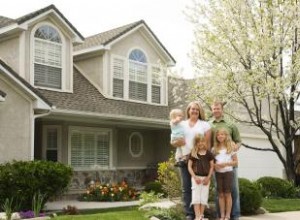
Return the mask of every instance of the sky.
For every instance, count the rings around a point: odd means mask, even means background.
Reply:
[[[188,56],[192,48],[193,34],[192,25],[187,19],[183,12],[187,5],[191,5],[191,0],[87,0],[83,1],[69,0],[7,0],[5,4],[1,4],[0,11],[0,15],[14,19],[54,3],[57,8],[75,27],[84,37],[87,37],[96,34],[143,19],[176,61],[176,67],[172,69],[185,78],[193,78],[193,73],[190,59]]]

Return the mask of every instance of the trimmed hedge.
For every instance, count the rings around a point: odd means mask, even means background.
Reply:
[[[244,214],[254,214],[262,204],[262,196],[258,186],[254,183],[247,179],[243,178],[239,178],[240,201],[241,207],[241,213]]]
[[[297,197],[297,189],[292,183],[287,180],[275,177],[260,177],[256,182],[259,186],[263,197],[266,198],[293,198]]]
[[[13,161],[13,162],[0,165],[0,203],[7,198],[14,198],[15,204],[19,210],[30,210],[32,206],[32,200],[34,193],[39,192],[46,197],[43,206],[49,198],[59,195],[65,191],[70,184],[73,173],[72,168],[63,164],[57,162],[45,161]]]

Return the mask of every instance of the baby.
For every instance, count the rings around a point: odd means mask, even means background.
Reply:
[[[171,136],[171,142],[172,142],[177,139],[182,138],[184,138],[184,128],[182,122],[183,122],[184,114],[182,110],[180,109],[172,109],[170,113],[170,118]],[[175,166],[182,166],[184,162],[182,161],[181,160],[181,159],[183,155],[181,147],[177,147],[176,150],[175,156],[176,162]]]

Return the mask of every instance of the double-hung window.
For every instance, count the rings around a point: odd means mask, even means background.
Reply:
[[[144,52],[139,49],[135,49],[130,52],[128,57],[113,56],[112,63],[112,96],[118,98],[128,100],[144,102],[158,104],[165,104],[166,98],[166,83],[165,76],[161,68],[157,65],[150,64]]]
[[[147,69],[148,67],[146,58],[144,54],[141,50],[135,49],[130,53],[129,58],[129,99],[133,100],[146,101],[147,101],[147,92],[148,88],[147,82],[148,84]]]
[[[62,89],[62,41],[60,36],[58,32],[54,27],[47,25],[43,25],[36,30],[34,34],[34,85],[44,87],[56,89]]]

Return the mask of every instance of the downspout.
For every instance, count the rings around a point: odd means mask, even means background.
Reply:
[[[35,120],[38,118],[44,117],[49,115],[52,112],[50,111],[56,107],[52,106],[51,109],[50,109],[45,113],[38,114],[34,115],[36,114],[33,115],[32,127],[31,131],[32,129],[31,138],[32,136],[31,141],[31,156],[30,160],[33,161],[34,159],[34,149],[35,133]]]

